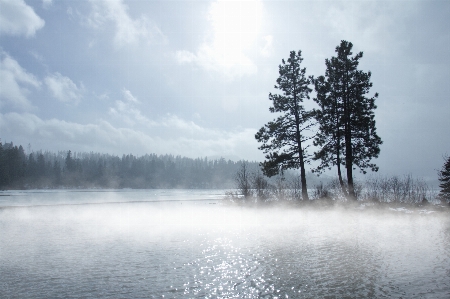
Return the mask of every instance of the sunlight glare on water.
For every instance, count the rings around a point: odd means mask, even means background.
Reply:
[[[421,213],[418,209],[410,213],[389,210],[383,211],[349,209],[275,208],[249,208],[222,205],[201,192],[189,198],[207,199],[196,201],[161,201],[143,202],[148,197],[145,192],[134,193],[130,190],[129,195],[138,201],[105,204],[41,206],[0,209],[0,298],[235,298],[301,298],[346,297],[361,298],[380,297],[403,298],[448,298],[450,294],[450,218],[448,213]],[[109,202],[102,193],[90,194],[77,193],[79,197],[87,196],[98,197],[96,201]],[[175,196],[183,198],[179,192]]]

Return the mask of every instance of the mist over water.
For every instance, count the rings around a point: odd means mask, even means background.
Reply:
[[[222,205],[216,191],[164,191],[165,196],[155,197],[156,191],[107,192],[60,192],[32,194],[17,194],[2,198],[0,213],[0,298],[324,298],[355,298],[380,297],[403,298],[448,298],[450,294],[450,217],[448,212],[430,212],[425,209],[393,210],[327,208],[321,209],[276,207],[256,208]],[[23,207],[10,207],[19,196]],[[57,199],[59,205],[48,205]],[[98,204],[82,204],[88,201]]]

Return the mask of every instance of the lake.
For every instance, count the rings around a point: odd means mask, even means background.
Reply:
[[[331,208],[243,207],[223,204],[224,190],[56,190],[52,191],[0,191],[0,298],[381,298],[450,298],[450,213],[446,212],[434,212],[425,208],[400,208],[379,210],[362,206],[350,208]]]

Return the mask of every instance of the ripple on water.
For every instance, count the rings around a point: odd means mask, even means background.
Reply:
[[[180,207],[168,209],[157,205],[142,204],[136,205],[81,207],[61,207],[0,211],[0,298],[110,298],[284,298],[399,297],[448,298],[450,294],[450,219],[437,214],[377,214],[363,211],[263,209],[259,210],[216,206],[212,207],[198,206]]]

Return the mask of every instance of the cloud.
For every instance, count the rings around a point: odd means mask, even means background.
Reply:
[[[173,114],[168,113],[162,117],[160,117],[156,120],[151,119],[142,114],[139,108],[137,107],[140,103],[129,90],[123,88],[122,91],[123,99],[114,101],[114,107],[109,107],[108,114],[123,122],[125,124],[129,126],[136,126],[143,127],[147,129],[153,129],[158,128],[158,130],[163,128],[168,129],[185,134],[195,134],[206,138],[211,135],[210,130],[200,127],[192,121],[186,121]]]
[[[118,46],[123,46],[127,44],[135,44],[141,41],[149,43],[156,43],[165,42],[166,38],[157,25],[144,16],[134,20],[128,13],[128,6],[124,4],[122,0],[91,0],[92,10],[88,18],[88,24],[95,28],[100,28],[106,26],[110,22],[114,23],[115,29],[114,43]]]
[[[0,128],[5,135],[14,136],[20,136],[24,140],[13,140],[17,143],[32,143],[35,148],[48,147],[48,144],[53,144],[53,140],[58,140],[58,143],[61,148],[48,150],[56,150],[69,149],[81,151],[88,151],[92,150],[108,152],[110,148],[121,149],[123,145],[141,146],[147,143],[152,144],[154,139],[140,132],[123,128],[115,128],[105,121],[100,121],[96,124],[80,124],[56,119],[44,120],[33,114],[26,113],[22,114],[14,113],[0,114]]]
[[[44,81],[50,91],[55,98],[62,102],[70,103],[75,105],[79,103],[83,96],[84,88],[81,83],[81,87],[77,87],[77,85],[69,78],[64,76],[57,72],[52,75],[45,78]]]
[[[35,35],[36,31],[40,29],[45,25],[45,21],[38,16],[34,11],[32,7],[28,6],[23,0],[0,0],[0,35],[25,35],[26,37],[30,37]]]
[[[257,152],[253,129],[242,129],[229,132],[219,131],[215,132],[213,138],[195,134],[187,134],[183,131],[172,137],[161,137],[145,131],[136,129],[115,127],[106,121],[100,119],[97,123],[82,124],[55,119],[44,120],[33,114],[27,113],[10,113],[0,114],[0,130],[4,141],[10,140],[17,144],[32,144],[34,148],[55,151],[59,150],[86,151],[94,151],[120,155],[127,153],[132,153],[138,155],[149,153],[164,154],[168,153],[191,157],[216,156],[236,156],[247,159],[253,159]],[[166,124],[171,125],[174,130],[181,127],[187,129],[204,130],[173,115],[166,118]],[[54,146],[54,140],[58,140],[58,148],[48,148],[49,144]]]
[[[53,3],[53,0],[42,0],[43,4],[43,7],[46,8],[50,7]]]
[[[190,63],[194,62],[197,58],[198,57],[194,54],[188,51],[184,50],[180,50],[175,53],[176,59],[179,63],[183,64],[186,63]]]
[[[267,35],[263,37],[265,43],[264,44],[260,51],[261,56],[265,57],[269,57],[272,54],[273,50],[273,36],[271,35]]]
[[[216,136],[222,134],[222,132],[218,132],[204,128],[191,121],[184,120],[173,114],[168,113],[162,117],[160,117],[156,120],[151,119],[142,114],[139,108],[137,107],[140,103],[132,94],[132,92],[124,88],[122,90],[123,99],[114,101],[114,106],[109,108],[108,114],[119,120],[129,126],[134,126],[143,127],[147,129],[155,129],[160,130],[169,129],[170,131],[179,133],[183,135],[187,134],[199,136],[201,138],[218,137]],[[167,134],[174,134],[161,131],[167,136]]]
[[[29,50],[29,54],[33,57],[39,62],[42,64],[43,64],[45,60],[43,56],[35,51],[31,50],[30,52]]]
[[[158,125],[146,117],[142,115],[141,111],[137,108],[130,102],[120,100],[116,100],[114,107],[109,108],[109,114],[119,119],[129,126],[139,125],[143,125],[146,127],[152,127]]]
[[[122,90],[123,100],[115,100],[115,107],[110,107],[108,113],[110,115],[119,119],[128,125],[133,126],[137,124],[142,125],[146,127],[152,127],[156,125],[156,123],[145,117],[141,112],[135,105],[140,103],[137,98],[133,96],[130,90],[123,88]]]
[[[139,101],[134,97],[130,91],[124,88],[123,87],[122,92],[123,93],[125,100],[127,100],[129,102],[135,103],[139,103]]]
[[[248,1],[229,1],[219,0],[212,3],[209,10],[208,16],[211,26],[211,30],[203,42],[195,53],[185,50],[180,50],[175,53],[175,57],[179,63],[195,63],[207,71],[213,70],[222,73],[226,78],[231,79],[245,75],[253,74],[257,72],[257,67],[250,54],[258,54],[253,49],[258,40],[262,21],[263,7],[262,2],[258,0]]]
[[[20,64],[5,52],[0,50],[0,106],[3,104],[8,103],[17,108],[28,110],[32,108],[32,103],[27,99],[27,95],[31,92],[27,89],[27,85],[35,88],[39,88],[41,84],[35,76],[29,73],[19,65]]]
[[[402,49],[407,45],[404,40],[405,24],[405,18],[417,9],[418,2],[407,6],[403,3],[394,1],[385,3],[381,6],[379,2],[363,1],[356,1],[350,2],[345,1],[341,2],[336,2],[329,6],[325,16],[323,20],[331,36],[351,41],[355,44],[364,45],[364,50],[384,54],[389,53],[391,56],[394,49]],[[407,13],[406,10],[412,10]]]

